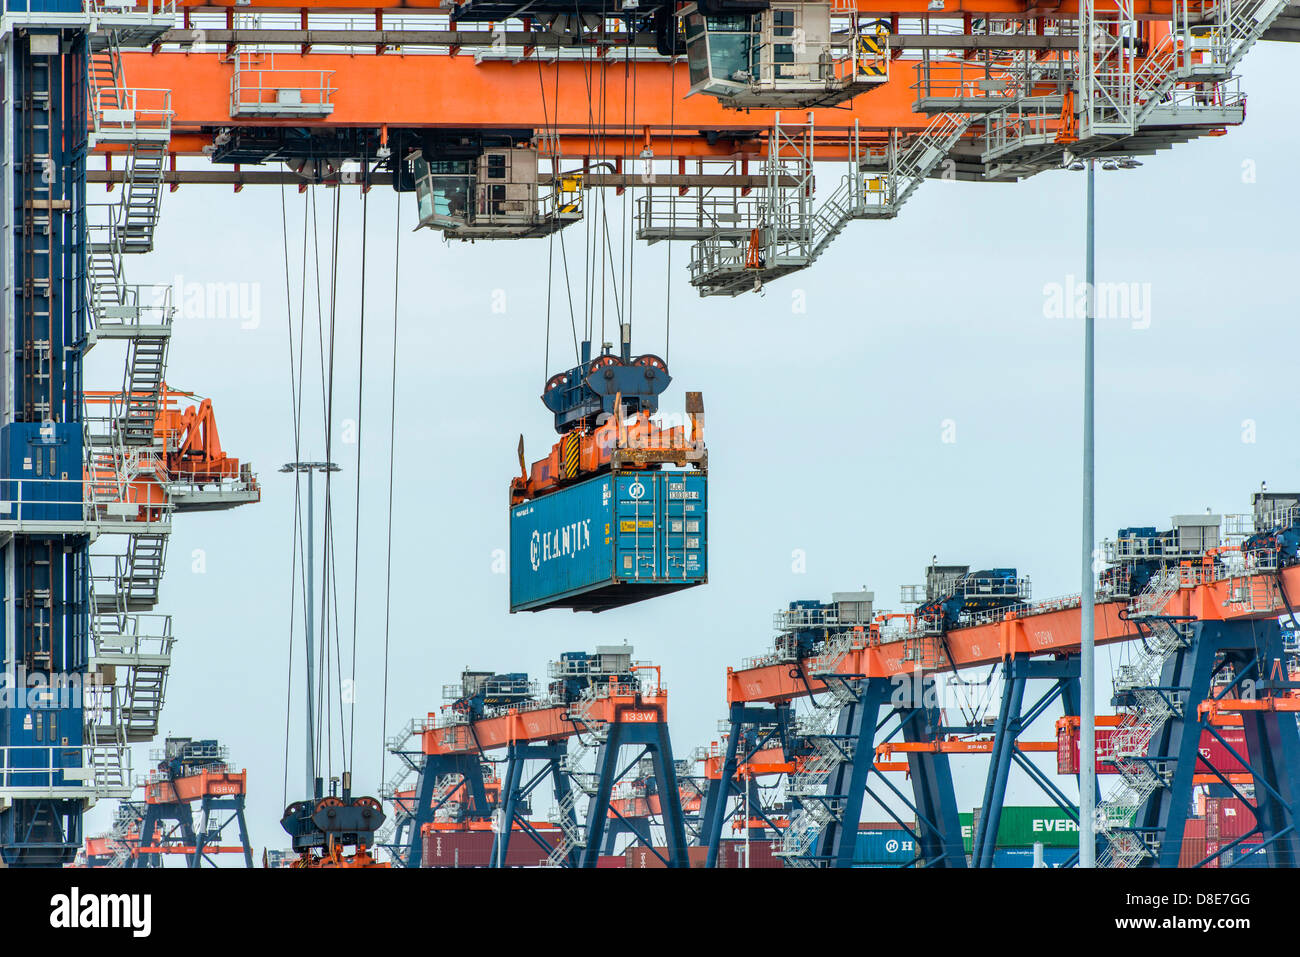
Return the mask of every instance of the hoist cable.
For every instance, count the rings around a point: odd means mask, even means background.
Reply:
[[[332,777],[333,743],[333,702],[328,693],[330,664],[338,665],[337,571],[335,561],[332,488],[333,472],[327,468],[325,475],[325,500],[324,557],[326,569],[326,582],[322,594],[322,650],[326,657],[321,672],[319,700],[325,713],[323,724],[322,758],[328,774]],[[326,462],[332,462],[334,390],[336,348],[341,196],[336,189],[334,200],[331,247],[328,352],[328,379],[322,383],[326,409],[324,422]],[[332,595],[334,618],[330,619]],[[335,644],[331,647],[331,636]]]
[[[293,641],[296,605],[298,542],[300,531],[300,509],[299,482],[295,473],[289,602],[289,611],[286,678],[283,787],[282,792],[282,806],[288,806],[288,775],[292,704],[293,672]],[[287,210],[284,186],[280,185],[282,236],[285,270],[286,314],[289,354],[289,371],[295,462],[299,455],[301,419],[298,403],[298,387],[294,378],[294,359],[295,355],[293,325],[292,288],[289,267],[289,253],[287,227]],[[304,243],[304,269],[305,265],[305,247]]]
[[[664,359],[665,363],[669,362],[671,324],[672,280],[671,269],[673,244],[668,242],[665,288],[665,328]],[[669,158],[671,162],[675,150],[675,83],[677,72],[675,58],[670,61],[670,117],[669,140]],[[670,20],[670,30],[673,31],[672,48],[676,50],[676,28]],[[675,206],[676,196],[671,201],[670,210]]]
[[[362,186],[362,210],[359,327],[357,409],[356,438],[357,436],[355,495],[352,615],[352,639],[350,679],[352,683],[353,699],[351,703],[348,742],[352,760],[345,766],[350,774],[353,770],[355,756],[355,729],[356,707],[355,702],[357,637],[359,594],[360,518],[362,479],[362,463],[364,372],[367,243],[368,231],[368,187]],[[368,160],[363,159],[363,165],[368,166]]]
[[[386,770],[391,604],[393,510],[394,486],[397,357],[398,353],[398,306],[401,244],[400,219],[401,202],[398,198],[395,213],[393,295],[393,339],[391,365],[389,457],[387,500],[387,532],[384,620],[383,685],[381,732],[381,763],[380,784],[386,780]]]

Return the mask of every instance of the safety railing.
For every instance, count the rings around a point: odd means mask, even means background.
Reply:
[[[910,88],[916,92],[916,105],[921,106],[928,100],[962,100],[962,109],[979,110],[982,101],[986,101],[986,110],[996,109],[1025,96],[1058,92],[1056,88],[1068,80],[1069,72],[1062,51],[1055,51],[1048,60],[1033,59],[1022,53],[998,57],[996,61],[989,58],[975,59],[947,56],[932,56],[928,50],[923,52],[917,81]]]
[[[822,87],[828,90],[862,84],[884,83],[888,78],[888,34],[863,35],[853,31],[832,34],[829,40],[819,44],[793,43],[790,37],[778,37],[765,43],[758,34],[752,34],[751,48],[760,76],[751,78],[751,85],[758,90],[800,89],[807,86]]]
[[[131,790],[131,756],[129,748],[123,745],[95,745],[73,746],[35,745],[0,747],[0,794],[8,798],[63,795],[74,797],[92,794],[102,797],[129,798]]]
[[[0,479],[0,530],[19,533],[26,528],[96,524],[102,532],[117,525],[130,525],[130,531],[145,531],[149,525],[167,524],[173,509],[168,502],[139,501],[130,486],[113,485],[117,490],[112,498],[105,491],[108,482],[91,479]]]
[[[226,497],[238,497],[242,500],[253,498],[260,500],[260,484],[249,464],[241,464],[239,475],[220,475],[206,476],[201,479],[169,478],[163,483],[176,508],[183,509],[189,501]]]
[[[147,138],[165,140],[169,138],[173,113],[170,104],[172,92],[168,89],[113,88],[97,90],[92,114],[93,130],[98,140],[133,141]]]
[[[172,619],[170,615],[153,613],[101,613],[92,618],[93,657],[104,659],[166,658],[170,655],[175,639],[172,633]]]
[[[150,16],[174,16],[176,8],[175,0],[83,0],[83,10],[88,13],[97,15],[108,14],[144,14]]]
[[[324,70],[277,69],[274,64],[274,55],[265,57],[266,68],[245,69],[238,61],[230,82],[230,113],[232,117],[254,115],[277,116],[327,116],[335,109],[331,98],[337,91],[332,85],[334,71]]]
[[[985,159],[993,159],[1025,145],[1037,145],[1056,138],[1061,128],[1062,120],[1060,104],[1051,105],[1049,98],[1026,98],[1009,107],[990,114],[982,121],[985,131],[976,138]]]
[[[96,287],[92,287],[91,314],[94,322],[93,335],[98,338],[134,338],[144,334],[157,335],[166,334],[170,329],[175,310],[172,300],[173,287],[166,284],[126,284],[117,287],[111,301]]]
[[[744,195],[738,190],[732,195],[712,195],[702,193],[694,197],[665,196],[649,191],[637,200],[637,237],[650,240],[671,239],[700,239],[713,234],[747,238],[752,230],[765,226],[770,216],[770,203],[766,196],[756,194]]]
[[[1256,531],[1262,531],[1292,527],[1300,524],[1300,505],[1294,505],[1274,509],[1263,512]]]
[[[1203,549],[1183,548],[1178,542],[1176,534],[1167,536],[1142,537],[1134,536],[1102,541],[1103,558],[1109,563],[1119,563],[1127,561],[1152,559],[1179,560],[1200,559]]]

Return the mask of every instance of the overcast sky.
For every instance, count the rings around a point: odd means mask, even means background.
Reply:
[[[506,575],[493,572],[494,550],[507,548],[507,492],[522,431],[531,462],[556,439],[539,395],[546,375],[572,364],[567,308],[556,269],[551,365],[544,367],[548,241],[446,245],[431,231],[412,233],[414,197],[403,196],[388,729],[441,706],[441,689],[467,667],[543,676],[560,652],[625,641],[664,670],[677,755],[718,738],[726,668],[771,646],[771,613],[788,601],[869,586],[880,608],[898,608],[899,586],[919,582],[930,559],[979,567],[1013,566],[1031,577],[1036,598],[1079,590],[1081,321],[1053,314],[1053,296],[1083,275],[1083,174],[1058,171],[1016,185],[926,182],[894,222],[854,222],[812,268],[735,299],[699,299],[687,281],[688,244],[652,246],[635,248],[633,351],[666,353],[674,381],[662,408],[680,411],[686,389],[704,392],[710,464],[709,584],[597,617],[561,611],[508,615]],[[1262,479],[1279,491],[1298,484],[1290,365],[1297,311],[1294,158],[1300,147],[1284,47],[1262,43],[1245,62],[1250,114],[1245,126],[1144,159],[1140,170],[1098,173],[1098,282],[1136,283],[1138,309],[1098,323],[1097,526],[1100,535],[1194,511],[1243,512]],[[131,282],[247,283],[248,315],[178,314],[168,364],[169,384],[213,398],[225,450],[255,466],[264,501],[229,512],[180,516],[174,526],[159,611],[172,613],[178,638],[161,727],[166,734],[219,738],[250,777],[250,826],[256,848],[288,844],[282,831],[293,480],[275,470],[294,456],[279,189],[188,186],[165,196],[156,252],[127,262]],[[394,193],[371,193],[361,465],[356,790],[376,794],[380,785],[389,373],[392,350]],[[340,266],[334,456],[344,468],[334,487],[344,645],[350,655],[353,498],[358,446],[345,440],[345,420],[357,420],[359,194],[344,193],[345,262]],[[308,364],[304,457],[324,455],[314,352]],[[288,797],[300,798],[302,774],[300,660],[295,663]],[[984,759],[954,758],[962,810],[980,803]],[[120,357],[101,345],[89,362],[88,388],[118,385]],[[296,291],[304,198],[287,195]],[[1099,653],[1099,703],[1106,704],[1114,653]],[[576,271],[583,237],[579,226],[565,239]],[[87,816],[88,834],[108,826],[107,805]],[[1021,777],[1008,801],[1040,802]],[[671,349],[665,350],[665,285],[671,297]],[[150,746],[137,747],[136,771],[145,771]],[[325,230],[329,191],[317,197]]]

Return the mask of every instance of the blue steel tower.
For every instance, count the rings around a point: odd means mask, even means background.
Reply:
[[[91,325],[86,167],[91,131],[91,49],[158,36],[171,22],[170,12],[121,6],[103,10],[89,0],[8,0],[0,19],[0,58],[3,62],[3,233],[5,362],[0,392],[0,552],[5,695],[0,712],[0,853],[6,866],[56,866],[72,860],[82,840],[82,812],[98,798],[131,795],[125,735],[105,733],[98,719],[88,723],[84,685],[90,668],[92,603],[89,547],[107,517],[91,489],[95,472],[87,466],[82,363]]]

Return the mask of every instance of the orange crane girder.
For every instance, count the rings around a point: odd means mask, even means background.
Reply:
[[[501,748],[515,742],[541,742],[563,740],[580,733],[581,727],[569,717],[570,705],[556,705],[548,708],[522,709],[468,723],[434,727],[432,719],[421,737],[424,755],[470,754]],[[667,720],[667,694],[663,691],[644,693],[629,691],[596,699],[585,713],[585,723],[602,722],[655,723]]]
[[[1080,616],[1078,607],[1046,611],[948,631],[945,637],[951,661],[921,668],[923,674],[997,663],[1014,654],[1054,655],[1078,653],[1080,641]],[[803,676],[788,661],[741,669],[727,669],[727,702],[770,703],[793,700],[824,689],[824,682],[809,675]],[[1232,579],[1200,583],[1177,591],[1164,612],[1207,620],[1260,619],[1274,617],[1278,612],[1247,611],[1234,606]],[[907,641],[879,643],[878,638],[846,654],[836,671],[841,674],[886,677],[916,673],[917,662],[905,659]],[[1095,610],[1095,638],[1099,646],[1138,638],[1136,627],[1120,617],[1128,606],[1127,600],[1099,603]],[[1300,565],[1279,572],[1280,587],[1289,595],[1300,594]]]
[[[1075,0],[1067,0],[1058,4],[1027,2],[1023,0],[946,0],[941,10],[935,10],[930,0],[856,0],[858,14],[883,18],[895,16],[937,19],[959,19],[965,16],[1032,17],[1056,17],[1070,19],[1077,17],[1080,4]],[[446,0],[351,0],[328,0],[324,4],[304,3],[300,0],[177,0],[176,6],[185,11],[237,10],[243,12],[258,10],[296,11],[304,14],[363,12],[378,14],[390,13],[429,14],[445,11]],[[1173,6],[1169,0],[1134,0],[1133,6],[1137,18],[1168,17]],[[1099,2],[1096,9],[1103,14],[1107,6]]]
[[[630,73],[622,62],[569,60],[521,64],[433,54],[368,56],[326,53],[276,53],[276,71],[332,72],[333,110],[324,118],[231,117],[231,86],[235,64],[219,53],[161,52],[122,52],[125,74],[134,88],[171,90],[173,136],[169,148],[174,155],[199,155],[213,142],[213,129],[234,127],[341,128],[384,129],[388,128],[531,129],[555,131],[541,147],[563,158],[638,157],[648,148],[656,158],[763,156],[767,145],[754,138],[772,130],[775,110],[730,110],[708,95],[686,96],[690,83],[685,62],[643,61]],[[847,160],[853,131],[866,140],[882,140],[891,131],[921,132],[933,119],[912,109],[923,68],[919,60],[896,60],[890,81],[840,107],[812,111],[818,160]],[[960,65],[943,63],[931,65],[930,80],[937,85],[960,78]],[[610,103],[620,104],[593,118],[588,89],[607,89]],[[623,114],[621,103],[635,102],[635,113]],[[788,119],[803,119],[804,112],[787,111]],[[110,144],[98,148],[108,153],[122,148]]]

